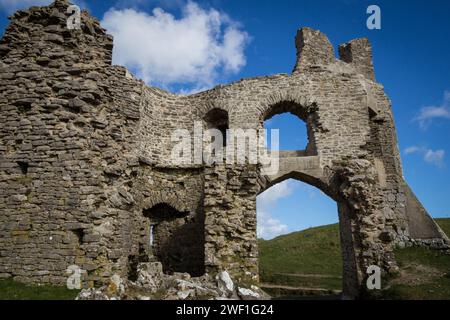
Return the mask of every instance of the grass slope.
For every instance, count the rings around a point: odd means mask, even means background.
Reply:
[[[304,287],[320,287],[337,290],[341,288],[342,262],[338,224],[330,225],[313,228],[281,236],[268,241],[260,240],[259,245],[259,262],[261,281],[267,283]]]
[[[450,218],[437,218],[439,219],[435,219],[435,220],[441,228],[446,234],[446,235],[450,237]]]
[[[450,299],[450,255],[444,255],[437,251],[417,247],[413,248],[399,249],[395,250],[395,255],[401,271],[399,276],[391,281],[391,287],[387,292],[387,297],[395,299],[413,299],[417,300],[440,299]],[[450,218],[442,218],[435,220],[447,235],[450,235]]]
[[[0,300],[74,300],[80,290],[70,290],[65,287],[46,285],[39,286],[19,283],[10,279],[5,280],[0,280]]]
[[[278,237],[268,241],[260,240],[260,257],[259,261],[261,281],[269,284],[315,288],[334,289],[341,289],[342,261],[339,240],[339,232],[338,225],[334,224],[305,230]],[[386,298],[399,299],[450,299],[450,256],[439,252],[422,248],[407,248],[394,251],[401,270],[400,275],[389,284],[386,293]],[[435,219],[446,234],[450,236],[450,219]]]

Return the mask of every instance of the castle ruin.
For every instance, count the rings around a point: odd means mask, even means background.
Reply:
[[[296,37],[297,59],[293,73],[247,79],[188,96],[178,95],[148,86],[131,75],[124,67],[112,65],[113,40],[93,17],[83,10],[80,30],[68,30],[66,26],[68,1],[58,0],[51,5],[15,12],[0,44],[0,278],[10,277],[23,282],[65,284],[67,267],[75,264],[85,271],[82,278],[84,286],[99,286],[115,274],[131,279],[138,263],[148,261],[160,261],[164,273],[188,273],[193,277],[212,276],[225,269],[235,281],[258,283],[258,262],[256,196],[276,183],[292,178],[311,184],[335,200],[338,206],[342,253],[344,262],[343,289],[348,296],[357,296],[363,286],[368,265],[379,265],[386,274],[397,268],[392,248],[412,243],[447,249],[450,241],[428,214],[404,180],[390,101],[375,78],[370,43],[364,37],[339,46],[339,60],[335,56],[333,46],[322,32],[306,28],[299,29]],[[290,112],[306,122],[309,141],[306,150],[280,151],[280,171],[274,175],[265,175],[258,164],[219,164],[171,165],[169,161],[173,147],[172,131],[182,128],[192,133],[195,121],[201,121],[206,128],[230,129],[235,128],[262,128],[264,120],[283,112]]]

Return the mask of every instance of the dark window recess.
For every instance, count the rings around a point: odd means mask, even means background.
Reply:
[[[80,245],[83,244],[84,230],[80,228],[78,229],[74,229],[70,231],[77,237],[78,242]]]
[[[141,243],[145,243],[148,253],[151,258],[161,262],[164,274],[172,274],[175,272],[184,272],[188,273],[192,276],[200,276],[204,274],[204,246],[205,242],[204,237],[204,218],[202,214],[197,213],[196,217],[189,216],[189,212],[182,212],[165,203],[155,205],[151,208],[143,210],[143,216],[147,218],[143,236]]]
[[[226,146],[227,131],[229,128],[229,119],[228,114],[225,110],[215,108],[215,109],[210,110],[205,116],[203,120],[206,122],[206,129],[215,129],[219,130],[222,134],[223,142],[223,146]]]
[[[18,163],[17,161],[17,163],[21,170],[22,174],[27,174],[28,172],[29,164],[26,162],[19,161]]]
[[[22,114],[27,112],[31,110],[31,104],[27,104],[25,105],[19,105],[18,108],[19,113],[21,113]]]
[[[131,281],[136,281],[138,277],[137,269],[140,262],[141,263],[149,262],[149,258],[147,253],[143,245],[139,243],[139,250],[137,255],[130,255],[128,258],[128,279]]]

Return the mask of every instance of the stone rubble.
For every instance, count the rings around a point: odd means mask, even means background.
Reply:
[[[161,264],[157,262],[153,263],[143,263],[138,266],[138,280],[134,282],[125,279],[121,279],[117,274],[112,276],[109,283],[97,289],[91,288],[82,290],[77,296],[77,300],[150,300],[154,299],[163,300],[247,300],[269,299],[271,297],[256,286],[252,285],[250,288],[236,287],[227,271],[222,271],[214,282],[206,276],[198,278],[192,278],[187,274],[179,274],[170,276],[163,274]]]

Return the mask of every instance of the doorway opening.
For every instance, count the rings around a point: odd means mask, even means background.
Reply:
[[[259,267],[261,286],[270,294],[275,297],[294,298],[334,294],[337,298],[343,288],[343,253],[341,247],[339,219],[337,203],[319,189],[296,179],[290,178],[272,186],[259,195],[257,199],[257,209],[259,248]]]
[[[188,212],[181,212],[170,205],[166,203],[161,203],[149,208],[143,210],[144,223],[141,227],[141,244],[146,256],[157,261],[161,262],[164,274],[172,274],[175,272],[188,273],[192,276],[200,276],[204,274],[204,231],[203,222],[198,215],[192,215]]]

